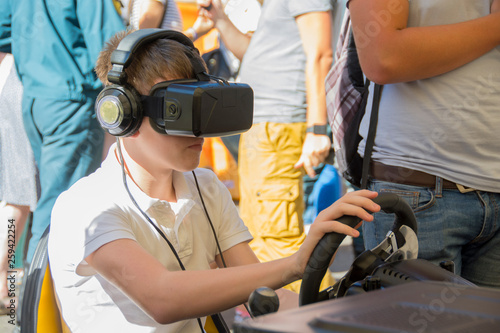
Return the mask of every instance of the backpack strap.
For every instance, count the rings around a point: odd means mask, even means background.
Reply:
[[[378,117],[382,86],[378,84],[375,84],[372,105],[372,107],[368,132],[366,140],[363,161],[362,175],[361,182],[361,189],[367,189],[369,170],[370,162],[374,144],[378,121]],[[369,86],[369,81],[367,78],[368,84]]]

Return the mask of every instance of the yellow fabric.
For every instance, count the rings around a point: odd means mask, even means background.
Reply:
[[[119,14],[121,15],[123,5],[122,4],[120,0],[113,0],[113,3],[118,13]]]
[[[301,154],[306,127],[306,123],[293,123],[289,124],[273,123],[256,123],[250,130],[242,135],[240,141],[238,166],[240,189],[240,215],[255,239],[249,244],[260,260],[264,262],[289,256],[297,251],[305,238],[302,215],[304,210],[303,187],[302,179],[304,174],[302,169],[295,169],[294,164],[298,161]],[[284,287],[296,292],[300,292],[300,280]],[[325,277],[321,289],[325,288],[334,282],[329,274]]]
[[[57,305],[54,292],[53,284],[48,264],[47,266],[44,277],[40,296],[40,300],[38,308],[37,327],[37,332],[52,332],[54,333],[63,332],[62,324],[61,323],[61,319]]]
[[[218,333],[218,331],[213,321],[211,316],[207,316],[204,328],[206,332],[207,333]]]

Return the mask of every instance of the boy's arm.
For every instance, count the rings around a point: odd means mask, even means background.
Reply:
[[[128,239],[115,240],[102,246],[85,259],[101,275],[116,285],[158,322],[163,324],[175,322],[183,319],[200,317],[222,311],[247,301],[250,293],[258,287],[265,286],[276,289],[301,278],[309,257],[317,243],[326,232],[338,232],[358,237],[359,232],[333,220],[344,215],[355,215],[368,222],[374,218],[364,210],[377,211],[381,208],[370,200],[378,194],[367,190],[349,193],[319,214],[300,250],[290,257],[269,262],[249,264],[221,269],[197,271],[169,271],[155,258],[147,252],[135,241]],[[236,260],[231,252],[227,258],[232,265]],[[238,247],[238,253],[249,253],[242,247]],[[243,262],[255,260],[248,257]],[[178,306],[183,303],[189,306]]]
[[[251,292],[257,288],[263,285],[276,289],[298,278],[292,257],[271,262],[247,265],[222,269],[195,271],[169,271],[135,241],[127,239],[121,239],[105,244],[85,259],[96,271],[123,291],[158,323],[165,324],[191,318],[201,317],[227,309],[246,302]],[[178,306],[183,303],[187,306]]]
[[[259,260],[253,251],[250,247],[248,243],[244,242],[234,246],[223,253],[225,262],[228,267],[231,267],[259,263]],[[281,288],[276,291],[280,301],[279,312],[287,309],[294,308],[298,306],[298,294],[286,289]],[[222,263],[220,260],[220,256],[217,256],[217,264],[219,267],[223,267]],[[264,285],[260,285],[260,287]]]
[[[327,118],[325,88],[325,79],[327,74],[331,67],[333,56],[331,44],[332,39],[331,34],[331,13],[328,11],[324,12],[309,12],[296,17],[296,21],[306,56],[305,78],[306,86],[307,112],[307,126],[327,124]],[[329,137],[325,135],[317,135],[313,133],[307,133],[304,142],[301,155],[295,167],[304,167],[307,174],[311,177],[315,177],[315,172],[313,168],[317,166],[325,160],[331,148],[331,142]]]
[[[493,13],[484,17],[464,22],[454,24],[419,27],[407,27],[409,12],[409,0],[382,0],[378,1],[364,0],[352,0],[349,4],[353,30],[363,71],[372,81],[382,84],[413,81],[433,77],[453,70],[474,60],[500,45],[500,0],[494,0],[492,7]]]
[[[223,252],[224,260],[228,268],[229,267],[233,267],[251,264],[259,263],[259,260],[247,242],[243,242],[238,244]],[[217,266],[222,269],[224,266],[221,260],[220,255],[217,255],[216,258]]]

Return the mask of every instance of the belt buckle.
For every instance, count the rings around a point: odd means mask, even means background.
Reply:
[[[476,190],[476,189],[468,187],[464,187],[464,186],[457,183],[456,185],[458,189],[461,193],[468,193]]]

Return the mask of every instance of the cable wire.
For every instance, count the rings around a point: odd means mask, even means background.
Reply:
[[[219,242],[212,222],[209,216],[203,197],[202,197],[198,182],[197,177],[193,169],[192,173],[194,177],[195,182],[201,201],[205,214],[208,220],[216,242],[216,245],[218,249],[222,263],[224,268],[227,268]]]
[[[136,201],[131,192],[129,188],[127,183],[125,166],[120,144],[119,137],[117,140],[118,156],[122,171],[122,177],[123,183],[128,194],[131,200],[135,206],[145,218],[155,229],[160,235],[167,243],[178,262],[181,269],[184,271],[186,270],[172,243],[169,241],[165,235],[155,223],[151,219],[141,208]],[[201,322],[201,320],[198,316],[197,321],[199,326],[202,333],[206,333]]]

